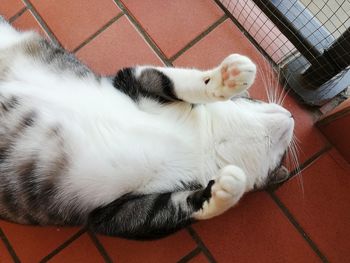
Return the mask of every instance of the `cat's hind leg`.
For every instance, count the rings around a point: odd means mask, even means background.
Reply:
[[[88,221],[90,229],[96,232],[108,235],[117,236],[134,239],[151,239],[163,237],[184,227],[196,220],[208,219],[223,213],[237,203],[246,190],[246,177],[244,173],[240,168],[230,165],[220,170],[218,175],[212,180],[208,184],[205,188],[194,190],[187,189],[175,192],[141,195],[126,195],[105,206],[98,208],[91,213]]]
[[[227,100],[236,95],[240,94],[249,88],[252,84],[255,78],[256,72],[256,66],[248,57],[236,54],[232,54],[223,60],[219,66],[213,69],[205,71],[194,69],[163,67],[140,66],[133,68],[127,68],[119,71],[113,79],[114,86],[134,99],[136,102],[144,97],[148,98],[152,98],[161,102],[184,101],[193,104],[207,103],[216,101]]]

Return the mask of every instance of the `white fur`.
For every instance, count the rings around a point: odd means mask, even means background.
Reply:
[[[245,173],[238,167],[233,165],[228,165],[222,169],[219,173],[219,175],[214,177],[215,181],[214,185],[212,187],[212,197],[207,201],[203,204],[203,209],[198,211],[194,213],[193,217],[198,220],[208,219],[221,214],[230,208],[239,201],[242,196],[246,190],[247,184],[246,186],[247,180]]]
[[[28,107],[35,109],[40,113],[41,126],[59,126],[65,139],[65,148],[71,162],[67,176],[61,183],[61,192],[67,202],[77,201],[88,209],[108,203],[130,191],[144,193],[163,192],[173,188],[180,181],[198,181],[205,185],[224,168],[213,190],[220,208],[217,212],[209,204],[198,218],[207,218],[222,212],[237,202],[243,193],[264,182],[270,168],[277,164],[279,155],[285,150],[291,139],[294,123],[288,111],[277,105],[271,104],[261,104],[238,98],[232,101],[213,102],[219,100],[226,100],[250,86],[255,78],[255,66],[243,56],[233,55],[224,60],[220,66],[209,71],[168,68],[157,68],[173,80],[178,96],[193,103],[214,102],[199,105],[192,109],[189,104],[180,102],[165,107],[146,99],[142,101],[138,107],[129,97],[115,89],[107,79],[100,81],[90,77],[81,78],[69,73],[59,75],[33,59],[19,56],[12,61],[9,79],[5,82],[0,82],[1,93],[5,95],[20,95]],[[6,26],[0,26],[0,48],[5,48],[14,41],[15,34]],[[237,67],[242,73],[235,77],[230,75],[228,80],[238,81],[235,88],[229,87],[222,78],[222,69],[224,65],[229,74],[233,67]],[[31,141],[42,142],[41,134],[33,132]],[[54,152],[45,151],[46,157],[55,156]],[[207,77],[211,78],[207,86],[203,83]],[[17,42],[22,41],[22,36],[18,35]],[[139,67],[139,73],[146,67]],[[223,190],[227,197],[221,197]]]

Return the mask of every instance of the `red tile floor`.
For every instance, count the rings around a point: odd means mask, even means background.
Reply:
[[[317,116],[314,111],[298,104],[293,97],[288,95],[284,105],[292,111],[296,121],[296,134],[300,141],[300,167],[303,176],[298,175],[277,189],[247,194],[236,208],[215,219],[198,223],[165,239],[148,242],[138,242],[96,235],[79,228],[35,227],[17,225],[0,220],[0,262],[158,262],[350,262],[350,166],[334,148],[313,125]],[[205,68],[216,66],[226,55],[235,52],[250,56],[259,65],[259,74],[251,93],[254,98],[266,99],[264,87],[267,77],[272,80],[271,69],[262,56],[213,0],[181,0],[175,1],[153,0],[134,1],[130,0],[50,0],[0,0],[0,12],[18,29],[33,29],[69,50],[99,73],[109,74],[124,66],[143,64],[186,66]],[[300,182],[301,178],[303,182],[303,191]]]

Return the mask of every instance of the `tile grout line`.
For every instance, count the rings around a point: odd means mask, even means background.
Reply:
[[[274,192],[280,188],[283,184],[291,179],[298,174],[299,171],[300,173],[307,168],[314,162],[324,154],[328,152],[328,151],[332,149],[332,147],[330,144],[326,144],[326,146],[311,156],[305,161],[297,167],[293,169],[290,173],[290,174],[289,178],[285,181],[275,185],[273,185],[269,188],[267,188],[267,191],[270,192]]]
[[[52,251],[50,253],[40,260],[40,263],[44,263],[47,262],[67,247],[81,236],[85,233],[86,233],[86,229],[84,228],[82,228],[65,241],[55,249]]]
[[[332,147],[331,145],[327,143],[325,147],[311,156],[298,167],[293,170],[292,169],[291,175],[293,176],[297,174],[299,170],[300,172],[303,171],[305,169],[320,157],[324,154],[328,152]]]
[[[210,263],[215,263],[217,262],[214,258],[210,251],[209,250],[205,245],[203,241],[202,241],[200,237],[196,232],[191,226],[189,226],[186,228],[188,232],[192,238],[197,244],[198,246],[206,257]]]
[[[105,261],[107,263],[111,263],[113,262],[105,249],[98,239],[94,233],[88,230],[87,233],[97,249],[98,250]]]
[[[272,189],[267,189],[266,191],[279,208],[303,238],[308,244],[311,248],[324,263],[328,263],[329,261],[328,260],[323,254],[317,246],[307,234],[288,209],[283,203],[277,196],[274,192],[279,189],[286,181],[278,185]],[[326,145],[325,147],[313,155],[302,164],[291,172],[292,176],[294,176],[297,172],[299,167],[300,172],[304,170],[326,153],[332,149],[332,145]]]
[[[127,17],[130,21],[135,27],[147,43],[153,50],[161,60],[166,66],[172,66],[172,64],[166,56],[153,40],[148,33],[147,33],[136,19],[129,11],[123,3],[119,0],[114,0],[114,1],[117,5]]]
[[[0,241],[2,240],[7,249],[10,254],[12,258],[15,263],[20,263],[20,261],[14,250],[2,229],[0,227]]]
[[[250,34],[240,23],[232,14],[220,1],[221,0],[214,0],[214,1],[224,12],[230,19],[238,28],[245,36],[254,46],[258,51],[274,65],[277,65],[267,53],[266,51],[261,48],[259,44]]]
[[[183,48],[170,58],[169,59],[170,62],[173,62],[179,57],[196,44],[202,39],[206,36],[221,24],[225,21],[227,20],[228,16],[225,14],[221,17],[211,25],[205,30],[192,40]]]
[[[15,14],[15,15],[8,19],[8,22],[11,24],[12,23],[24,13],[25,13],[25,10],[26,12],[28,8],[27,7],[26,5],[25,7],[24,7]]]
[[[288,209],[276,195],[272,192],[268,192],[268,193],[272,199],[276,204],[279,207],[290,222],[295,228],[316,254],[324,263],[329,263],[328,259],[326,257],[320,250],[310,237],[307,234],[298,222],[293,216],[291,212]]]
[[[62,45],[58,39],[46,23],[39,14],[37,10],[35,8],[31,3],[30,0],[22,0],[26,5],[28,9],[33,15],[38,22],[40,26],[44,29],[45,33],[49,36],[50,40],[55,44],[61,47],[62,47]]]
[[[100,34],[104,31],[115,22],[124,15],[123,12],[120,12],[119,14],[114,17],[110,20],[98,30],[86,39],[79,45],[77,47],[73,49],[72,53],[75,53],[85,46],[94,39]]]
[[[178,261],[176,262],[179,263],[186,263],[190,261],[192,259],[198,255],[202,252],[202,250],[198,245],[197,247],[184,256]]]

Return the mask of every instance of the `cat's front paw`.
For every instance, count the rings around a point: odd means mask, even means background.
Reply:
[[[246,177],[243,171],[236,166],[230,165],[223,168],[219,174],[219,175],[214,178],[215,182],[212,188],[212,197],[224,202],[230,201],[236,197],[241,195],[245,192],[246,186]]]
[[[220,66],[216,69],[214,74],[213,81],[210,86],[208,84],[208,90],[212,96],[219,100],[227,100],[234,96],[239,94],[246,90],[253,84],[256,74],[256,66],[248,57],[237,54],[232,54],[224,59]]]
[[[246,175],[244,173],[239,167],[232,165],[224,167],[214,179],[214,183],[211,187],[211,196],[208,201],[204,202],[202,209],[194,214],[194,218],[199,219],[207,219],[221,214],[230,208],[237,203],[244,193],[246,191],[247,181]]]

